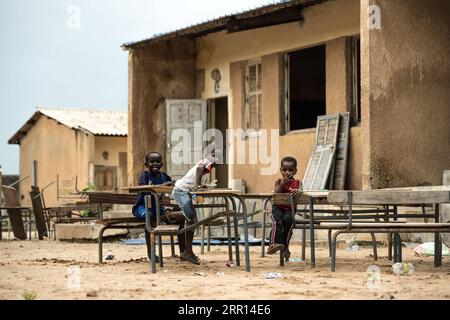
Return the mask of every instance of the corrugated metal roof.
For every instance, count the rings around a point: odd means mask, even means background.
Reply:
[[[9,144],[19,144],[21,140],[39,119],[43,115],[48,117],[72,129],[84,130],[96,135],[119,136],[127,136],[128,128],[128,115],[127,111],[120,111],[93,109],[52,108],[44,107],[37,107],[37,111],[33,115],[8,141]]]
[[[303,8],[331,0],[282,0],[280,1],[275,1],[269,4],[249,10],[238,13],[227,15],[183,28],[165,33],[156,34],[149,38],[139,41],[126,43],[122,45],[122,48],[126,50],[136,47],[152,43],[175,38],[181,36],[191,35],[195,36],[199,36],[227,29],[229,28],[230,24],[247,19],[263,16],[285,9],[293,7],[299,7]]]

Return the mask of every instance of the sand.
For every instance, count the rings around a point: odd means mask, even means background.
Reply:
[[[387,258],[387,248],[379,248],[380,260],[374,263],[369,247],[356,252],[343,249],[338,250],[337,272],[330,271],[327,247],[317,249],[317,267],[313,270],[308,262],[290,262],[284,267],[278,266],[278,256],[260,257],[260,247],[251,247],[251,273],[246,273],[244,267],[227,267],[228,255],[225,247],[211,246],[211,252],[201,255],[202,266],[195,266],[179,260],[170,256],[170,248],[165,245],[165,265],[163,269],[158,269],[156,274],[152,274],[145,253],[145,245],[125,245],[117,243],[106,243],[104,248],[113,251],[114,259],[102,265],[97,263],[97,245],[93,243],[69,243],[50,240],[10,241],[1,240],[0,245],[0,299],[23,299],[27,293],[36,292],[36,299],[297,299],[381,299],[385,298],[406,299],[450,299],[450,265],[448,256],[443,258],[443,266],[439,269],[433,269],[433,257],[416,257],[411,249],[404,248],[404,262],[414,263],[415,271],[412,275],[398,276],[392,272],[391,263]],[[379,287],[368,287],[367,268],[374,264],[380,268]],[[78,289],[76,280],[68,274],[73,266],[79,266],[80,281]],[[281,279],[265,279],[265,272],[281,272]],[[292,249],[294,257],[298,257],[300,248],[294,245]],[[194,249],[199,254],[199,246]]]

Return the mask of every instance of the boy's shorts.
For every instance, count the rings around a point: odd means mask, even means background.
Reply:
[[[188,220],[189,224],[193,224],[197,222],[198,221],[196,211],[193,205],[189,192],[180,190],[175,188],[174,188],[172,192],[172,195],[175,200],[182,211],[184,216]]]

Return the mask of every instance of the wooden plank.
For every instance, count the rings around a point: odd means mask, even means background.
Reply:
[[[136,193],[153,191],[159,193],[171,193],[174,187],[173,186],[161,185],[143,185],[139,186],[132,186],[120,188],[123,190],[126,190],[130,192]]]
[[[332,147],[327,147],[313,152],[307,167],[303,181],[303,190],[311,191],[314,190],[320,190],[325,189],[328,178],[333,160],[334,156],[334,151]]]
[[[398,222],[381,223],[373,222],[375,223],[366,222],[368,223],[356,222],[352,222],[352,228],[387,228],[391,227],[398,228],[450,228],[450,223],[430,223]],[[345,222],[321,222],[319,226],[328,227],[347,227],[349,223]]]
[[[315,148],[310,158],[303,180],[303,190],[320,190],[325,188],[327,183],[334,160],[336,144],[338,135],[339,125],[339,114],[333,114],[335,115],[319,116],[317,119]]]
[[[347,161],[349,140],[350,118],[350,113],[341,113],[336,148],[336,152],[334,164],[330,178],[331,184],[330,189],[339,190],[344,190],[345,188],[346,175]]]
[[[319,116],[317,119],[316,139],[315,150],[319,150],[320,148],[335,147],[338,135],[339,125],[339,114],[335,114],[333,115]]]
[[[392,205],[399,204],[397,205],[420,204],[433,204],[450,203],[450,191],[390,191],[368,190],[366,191],[352,191],[353,200],[353,204],[384,205]],[[336,204],[348,204],[348,191],[330,191],[327,198],[329,203]]]

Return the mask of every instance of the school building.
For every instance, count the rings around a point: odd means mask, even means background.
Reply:
[[[41,190],[47,187],[44,192],[45,204],[49,206],[73,202],[78,196],[74,195],[76,189],[81,190],[92,184],[98,190],[117,190],[120,186],[127,186],[127,111],[98,110],[38,107],[36,112],[30,118],[9,140],[8,144],[18,144],[20,148],[20,178],[25,178],[20,184],[20,195],[24,204],[31,204],[29,193],[32,185],[38,185]]]
[[[129,55],[129,90],[128,183],[132,184],[143,167],[143,157],[147,151],[156,150],[166,156],[167,172],[179,178],[191,166],[174,163],[170,156],[174,143],[171,139],[173,131],[180,128],[194,130],[194,121],[202,121],[203,128],[234,129],[278,129],[280,134],[279,154],[295,156],[298,161],[298,177],[302,179],[314,146],[317,116],[349,111],[351,120],[346,189],[362,189],[442,184],[442,173],[450,164],[450,89],[450,2],[437,0],[302,0],[280,2],[240,13],[226,16],[140,41],[122,45]],[[262,176],[259,169],[267,164],[228,164],[220,167],[216,173],[220,186],[229,186],[236,179],[244,179],[248,192],[266,192],[271,190],[277,173]],[[235,153],[238,139],[247,147],[257,135],[246,134],[227,142],[227,152]],[[200,147],[192,143],[192,151]]]

